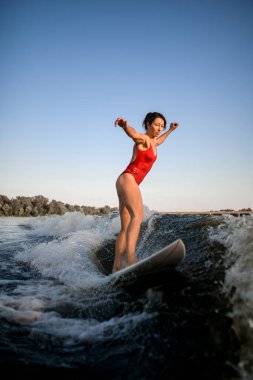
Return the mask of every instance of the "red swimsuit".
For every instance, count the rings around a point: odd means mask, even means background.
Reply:
[[[150,170],[153,164],[156,160],[157,156],[155,155],[151,144],[150,143],[150,147],[146,150],[144,151],[140,150],[137,146],[137,153],[136,157],[133,162],[130,163],[122,174],[127,173],[132,174],[135,179],[136,183],[139,185]]]

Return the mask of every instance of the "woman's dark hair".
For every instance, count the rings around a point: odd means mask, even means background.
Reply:
[[[164,130],[166,127],[167,122],[166,119],[161,113],[157,112],[149,112],[146,116],[143,122],[143,127],[144,127],[146,131],[147,129],[147,123],[152,124],[153,122],[156,118],[160,118],[163,119],[164,123]]]

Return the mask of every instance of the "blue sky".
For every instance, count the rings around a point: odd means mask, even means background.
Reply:
[[[246,0],[169,0],[141,1],[31,0],[6,0],[0,2],[0,164],[1,180],[0,193],[12,197],[19,195],[31,196],[41,194],[49,198],[73,204],[100,206],[118,206],[114,182],[130,161],[133,143],[120,128],[114,128],[114,120],[121,115],[141,133],[143,120],[147,112],[156,111],[163,113],[168,121],[177,121],[181,125],[159,148],[157,161],[141,185],[144,204],[151,209],[162,211],[198,210],[252,207],[253,181],[252,171],[253,157],[253,69],[253,2]]]

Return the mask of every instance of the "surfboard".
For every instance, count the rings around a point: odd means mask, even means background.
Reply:
[[[113,273],[111,275],[113,279],[118,280],[134,278],[141,277],[161,272],[169,268],[174,267],[184,260],[186,253],[185,245],[180,238],[157,252],[154,253],[148,257],[139,261],[136,263],[123,269]]]

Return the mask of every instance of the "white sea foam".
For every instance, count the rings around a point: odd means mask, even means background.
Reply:
[[[120,228],[120,223],[119,216],[111,217],[107,215],[101,217],[85,215],[78,212],[74,213],[68,213],[62,216],[53,216],[37,218],[30,218],[27,222],[33,230],[29,231],[32,235],[50,237],[50,241],[45,241],[30,245],[26,243],[21,251],[16,254],[15,259],[26,263],[39,272],[44,278],[48,278],[52,277],[74,288],[89,288],[99,286],[106,280],[104,275],[100,273],[95,263],[94,254],[97,250],[101,248],[106,241],[114,238]],[[145,209],[145,218],[148,219],[151,214],[146,206]]]
[[[63,345],[68,346],[81,344],[86,342],[93,343],[101,341],[105,341],[112,338],[115,339],[121,339],[134,332],[134,330],[146,320],[154,318],[157,314],[157,305],[162,302],[162,293],[153,289],[149,289],[146,293],[145,301],[143,299],[143,310],[136,312],[127,312],[122,315],[100,321],[94,318],[85,319],[63,318],[58,313],[44,313],[43,318],[40,318],[32,327],[33,334],[46,334],[52,337],[59,339]]]
[[[54,237],[52,240],[30,245],[26,243],[21,251],[16,254],[15,259],[27,263],[33,268],[37,270],[44,278],[54,278],[74,288],[88,288],[100,285],[105,276],[100,273],[94,262],[93,256],[94,252],[102,246],[106,240],[113,238],[119,227],[119,217],[111,219],[107,216],[103,217],[89,216],[78,213],[69,213],[62,216],[44,217],[35,219],[30,218],[28,222],[32,229],[31,233],[37,236]]]
[[[0,300],[0,317],[5,319],[11,322],[19,324],[29,324],[34,322],[42,317],[42,311],[44,307],[44,304],[42,300],[34,297],[29,296],[13,296],[1,295]]]
[[[95,320],[78,320],[62,318],[56,311],[52,312],[47,310],[56,310],[66,303],[79,308],[80,298],[84,297],[81,308],[89,307],[91,301],[97,303],[102,295],[98,293],[104,289],[109,289],[110,278],[100,273],[93,258],[94,252],[103,246],[106,240],[114,238],[120,227],[120,221],[117,215],[113,217],[107,215],[102,217],[84,215],[80,213],[69,213],[62,216],[57,216],[30,218],[24,219],[24,225],[28,225],[31,229],[25,232],[32,238],[27,240],[22,245],[22,249],[16,252],[14,256],[15,261],[24,263],[37,272],[40,277],[32,276],[29,280],[3,280],[2,285],[10,286],[10,291],[0,297],[0,317],[17,324],[36,324],[36,329],[45,328],[49,334],[65,337],[64,341],[72,343],[76,340],[90,340],[94,336],[98,339],[102,338],[115,323],[114,334],[122,318],[129,318],[129,324],[134,323],[141,318],[146,318],[145,311],[142,317],[137,315],[115,318],[102,323]],[[145,219],[149,220],[151,213],[145,207]],[[12,290],[13,281],[16,287]]]
[[[157,213],[155,213],[146,218],[147,226],[147,227],[144,234],[143,235],[141,240],[138,245],[137,250],[137,257],[140,259],[142,259],[150,255],[152,252],[149,251],[149,243],[148,245],[149,240],[153,237],[154,233],[154,226],[157,220],[161,218],[161,215]],[[145,250],[144,248],[145,246]]]
[[[253,265],[253,216],[248,216],[238,217],[226,216],[223,223],[215,231],[211,231],[210,235],[212,239],[216,240],[225,245],[227,249],[225,260],[227,267],[224,286],[224,291],[230,296],[233,307],[231,314],[233,321],[233,327],[237,336],[241,343],[241,360],[239,365],[242,378],[247,380],[249,373],[253,373],[253,353],[252,349],[253,345],[253,283],[252,279]]]
[[[61,340],[61,344],[68,346],[84,343],[84,342],[93,343],[101,341],[105,341],[109,339],[113,336],[114,339],[120,338],[121,339],[125,336],[127,336],[140,324],[145,320],[154,317],[155,313],[148,313],[144,311],[140,313],[127,313],[122,316],[110,318],[109,320],[99,321],[95,319],[73,319],[62,318],[56,314],[45,313],[42,319],[33,324],[33,334],[45,334]]]
[[[61,237],[68,234],[80,231],[92,231],[92,233],[96,231],[98,233],[106,239],[110,238],[120,231],[120,220],[119,215],[115,214],[114,217],[110,217],[110,215],[99,216],[89,215],[85,215],[79,212],[70,212],[63,215],[59,215],[45,216],[33,218],[28,218],[26,223],[32,228],[32,232],[38,236],[48,236]],[[148,220],[153,213],[149,209],[148,207],[144,205],[144,221]]]
[[[38,236],[48,236],[61,237],[66,235],[72,233],[80,231],[95,231],[101,234],[106,238],[110,236],[116,232],[119,228],[119,218],[117,217],[110,219],[107,215],[103,216],[99,216],[85,215],[79,212],[71,212],[60,216],[58,215],[46,216],[34,218],[29,218],[26,223],[29,224],[32,229],[32,232]]]
[[[22,261],[28,263],[31,267],[35,269],[45,278],[54,278],[66,284],[75,288],[87,288],[99,285],[99,280],[103,277],[92,260],[92,252],[100,246],[102,242],[101,237],[94,233],[84,231],[75,233],[63,239],[40,243],[34,246],[27,246],[15,256],[16,260]]]

